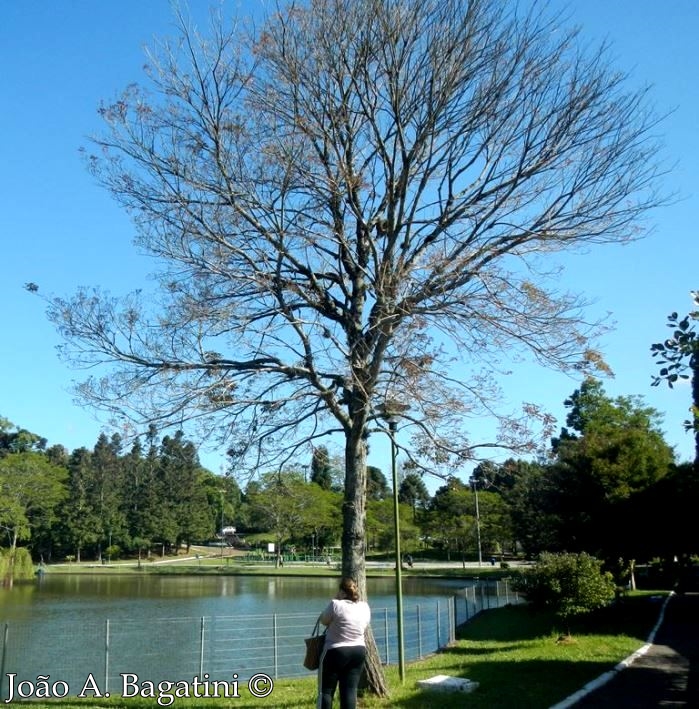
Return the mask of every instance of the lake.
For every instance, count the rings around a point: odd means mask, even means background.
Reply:
[[[213,679],[230,679],[233,672],[243,678],[265,671],[271,678],[307,674],[302,667],[303,637],[308,636],[318,615],[337,590],[338,578],[239,576],[76,575],[46,574],[34,583],[0,591],[0,632],[4,631],[2,677],[7,698],[7,673],[17,673],[15,683],[46,674],[69,685],[71,695],[92,672],[102,688],[118,690],[121,673],[134,673],[152,680],[189,680],[204,673]],[[467,584],[463,581],[403,578],[405,643],[405,658],[411,659],[435,650],[449,639],[450,626],[454,625],[453,596]],[[368,579],[373,631],[383,661],[397,661],[394,578]]]

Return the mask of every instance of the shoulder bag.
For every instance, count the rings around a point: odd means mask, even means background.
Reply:
[[[304,640],[306,648],[305,657],[302,665],[309,670],[317,670],[319,666],[321,654],[322,654],[325,640],[325,630],[321,635],[319,632],[320,616],[316,622],[311,636]]]

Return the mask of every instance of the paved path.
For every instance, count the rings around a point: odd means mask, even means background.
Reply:
[[[699,708],[699,593],[687,593],[673,596],[667,603],[661,624],[657,627],[651,644],[644,653],[638,655],[627,668],[614,672],[610,680],[576,700],[575,696],[556,706],[563,707],[606,709],[620,709],[664,707],[690,707]]]

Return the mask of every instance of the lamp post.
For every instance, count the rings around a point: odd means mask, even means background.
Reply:
[[[225,536],[223,531],[224,529],[224,490],[220,489],[221,516],[220,527],[220,532],[221,544],[220,549],[221,559],[221,563],[223,563]]]
[[[478,562],[478,567],[482,566],[482,548],[481,541],[480,518],[479,510],[478,489],[478,481],[472,477],[471,482],[473,486],[475,497],[476,526],[477,534]]]
[[[397,631],[399,675],[401,683],[404,683],[405,677],[404,643],[403,610],[402,587],[402,564],[400,538],[399,508],[396,461],[397,455],[395,438],[397,423],[393,416],[387,415],[387,421],[389,426],[391,442],[391,459],[393,494],[395,549],[395,577],[397,620]]]

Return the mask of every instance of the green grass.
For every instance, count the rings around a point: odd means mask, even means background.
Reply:
[[[313,565],[296,562],[288,562],[282,567],[277,568],[273,563],[243,561],[240,557],[222,559],[212,555],[198,560],[186,559],[178,560],[174,558],[163,564],[156,564],[144,561],[140,569],[131,563],[125,564],[117,561],[102,565],[95,561],[45,566],[45,572],[49,574],[96,574],[103,575],[126,574],[181,575],[223,575],[311,576],[338,577],[340,572],[336,565],[329,567],[324,564]],[[494,567],[472,568],[452,568],[423,566],[412,569],[403,569],[403,577],[466,579],[480,578],[493,580],[512,576],[512,571]],[[367,577],[392,577],[396,574],[394,568],[388,566],[384,568],[371,567],[367,568]]]
[[[405,684],[400,684],[396,667],[385,668],[391,694],[387,700],[365,695],[359,702],[361,709],[397,708],[410,709],[450,709],[454,708],[493,709],[516,707],[520,709],[544,709],[558,702],[613,666],[643,645],[660,612],[661,601],[655,593],[647,592],[632,595],[616,605],[588,617],[572,626],[572,640],[560,641],[561,628],[550,614],[533,611],[525,606],[516,606],[483,612],[461,629],[458,639],[451,647],[407,666]],[[255,709],[261,707],[284,709],[315,706],[315,675],[310,672],[308,678],[276,681],[272,695],[263,699],[252,699],[245,684],[240,683],[240,698],[176,699],[173,705],[179,709],[217,707],[221,709]],[[417,681],[439,674],[468,678],[479,682],[478,690],[468,695],[429,694],[417,688]],[[47,704],[32,703],[32,708],[55,707],[69,709],[124,706],[133,709],[157,706],[155,699],[136,699],[122,700],[115,698],[106,701],[78,700],[61,700]]]

